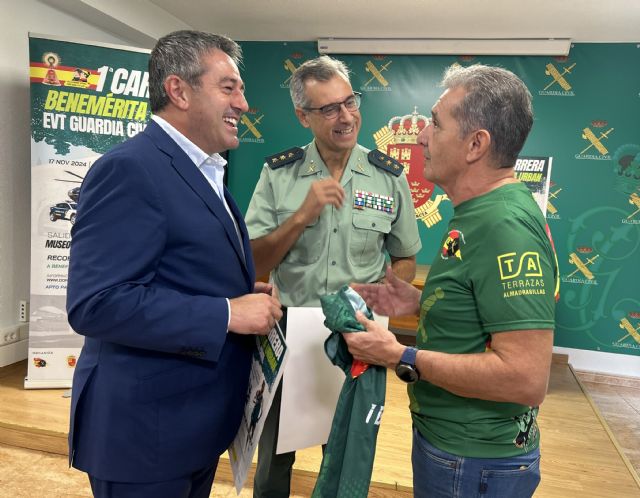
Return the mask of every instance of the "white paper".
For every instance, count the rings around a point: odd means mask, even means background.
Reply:
[[[279,426],[279,434],[276,451],[278,454],[327,443],[338,398],[345,379],[344,371],[332,364],[324,350],[324,342],[332,332],[323,325],[325,318],[321,308],[299,307],[289,307],[287,311],[287,323],[286,338],[289,354],[282,381],[283,385]],[[388,328],[388,317],[379,317],[374,318],[384,326]]]

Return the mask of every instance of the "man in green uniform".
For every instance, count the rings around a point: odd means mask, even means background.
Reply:
[[[385,252],[390,256],[393,274],[408,283],[415,277],[415,257],[421,246],[408,184],[400,163],[378,151],[369,151],[356,143],[361,124],[360,94],[352,90],[346,65],[325,55],[302,64],[292,76],[290,90],[296,114],[303,126],[311,129],[315,140],[302,148],[294,148],[267,158],[246,215],[257,274],[262,275],[271,272],[283,306],[320,307],[320,296],[338,291],[341,286],[354,282],[376,282],[385,277]],[[275,454],[280,406],[279,389],[266,420],[258,451],[258,462],[254,484],[254,497],[289,497],[291,471],[296,453]]]
[[[385,285],[353,285],[371,308],[386,315],[420,313],[416,350],[399,344],[390,332],[361,316],[357,317],[369,333],[343,335],[355,359],[395,368],[399,376],[408,383],[414,433],[412,461],[415,497],[481,496],[486,497],[531,497],[540,480],[539,432],[536,417],[548,385],[552,352],[558,272],[542,214],[526,187],[514,179],[513,166],[532,125],[531,95],[518,77],[503,69],[477,65],[465,68],[449,68],[443,81],[445,91],[432,109],[432,121],[417,139],[424,147],[425,161],[424,176],[445,190],[454,205],[454,213],[422,293],[388,273]]]

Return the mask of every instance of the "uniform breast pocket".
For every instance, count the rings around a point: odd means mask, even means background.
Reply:
[[[357,213],[353,213],[352,220],[353,224],[349,249],[349,257],[354,265],[371,264],[382,253],[385,237],[390,232],[392,220],[388,216]]]
[[[323,224],[320,219],[317,219],[307,226],[299,238],[286,255],[284,259],[284,263],[307,264],[311,264],[318,261],[326,245],[327,234]],[[294,211],[277,212],[278,225],[282,225],[288,218],[294,214]]]

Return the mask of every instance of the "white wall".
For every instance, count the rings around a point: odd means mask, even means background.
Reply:
[[[554,352],[568,355],[568,362],[577,370],[599,373],[605,373],[611,375],[640,377],[640,356],[627,355],[559,347],[554,347]]]
[[[71,38],[127,45],[132,45],[129,41],[112,35],[36,0],[13,0],[4,3],[0,20],[0,329],[16,325],[18,321],[17,313],[19,300],[29,300],[30,236],[30,110],[28,32],[48,34]]]

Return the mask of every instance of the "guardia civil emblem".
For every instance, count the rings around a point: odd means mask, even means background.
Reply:
[[[546,217],[550,219],[560,219],[560,214],[559,216],[558,209],[554,204],[563,188],[558,187],[553,181],[550,181],[550,185],[549,196],[547,202],[547,213]]]
[[[565,55],[560,57],[556,57],[554,62],[548,62],[544,68],[544,74],[550,78],[546,78],[546,84],[544,88],[537,93],[543,96],[555,96],[572,97],[575,95],[569,79],[577,63],[570,63]]]
[[[631,193],[628,200],[629,204],[632,204],[635,209],[630,215],[626,217],[626,220],[629,220],[638,221],[633,219],[639,212],[640,214],[640,197],[637,193],[633,192],[634,193]]]
[[[599,257],[599,254],[595,254],[592,248],[587,246],[580,246],[575,249],[575,251],[569,254],[569,263],[575,266],[575,270],[565,277],[562,277],[562,281],[566,283],[573,283],[597,285],[596,277],[593,272],[593,265]]]
[[[299,60],[302,59],[303,55],[301,52],[295,52],[291,53],[289,57],[283,61],[283,67],[287,74],[287,78],[280,84],[280,88],[289,88],[289,83],[293,75],[300,64]]]
[[[582,131],[582,139],[588,142],[588,144],[580,153],[575,155],[575,159],[608,160],[612,159],[610,158],[609,151],[605,145],[605,141],[609,138],[610,134],[614,131],[614,127],[608,127],[608,122],[605,120],[595,120],[591,122],[591,127],[587,126]]]
[[[264,117],[264,114],[260,113],[254,108],[250,108],[247,112],[242,114],[241,118],[241,122],[245,129],[242,132],[238,137],[240,142],[247,142],[264,143],[264,138],[258,127]],[[259,116],[253,117],[259,114]]]
[[[389,67],[393,61],[389,60],[384,62],[384,56],[373,56],[374,61],[368,60],[365,65],[365,69],[371,76],[360,88],[364,91],[390,91],[391,89],[388,82],[383,73],[388,70]]]
[[[414,206],[416,218],[422,220],[429,229],[443,219],[438,208],[442,202],[450,199],[444,194],[434,195],[435,185],[423,177],[424,163],[423,146],[417,143],[418,134],[427,126],[429,120],[426,116],[418,114],[417,107],[414,107],[413,114],[392,117],[387,124],[373,135],[377,148],[403,164],[406,177],[408,181]]]
[[[630,338],[636,343],[640,346],[640,322],[636,321],[640,317],[640,313],[636,312],[629,312],[629,318],[625,317],[622,318],[619,323],[619,327],[625,331],[625,335],[616,341],[616,345],[622,343]],[[630,321],[635,318],[635,325]]]

